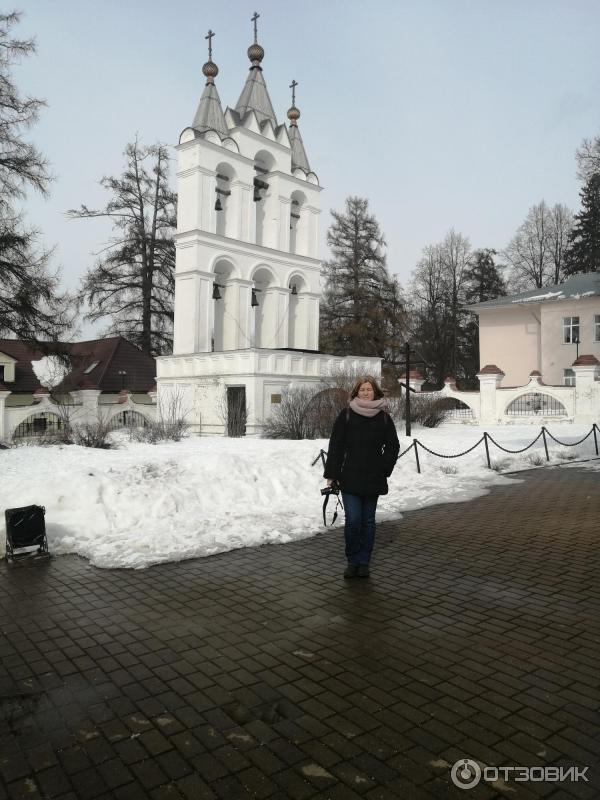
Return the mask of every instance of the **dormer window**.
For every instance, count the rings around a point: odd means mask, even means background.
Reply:
[[[84,374],[90,374],[100,363],[100,361],[94,361],[84,370]]]
[[[0,352],[0,382],[6,384],[15,382],[15,370],[16,360],[4,353]]]

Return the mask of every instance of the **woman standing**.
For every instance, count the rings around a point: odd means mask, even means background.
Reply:
[[[345,551],[348,563],[343,578],[369,577],[369,565],[375,537],[375,515],[379,495],[388,493],[387,479],[393,471],[399,451],[399,442],[394,424],[387,410],[387,404],[376,380],[371,376],[364,376],[357,380],[350,395],[349,408],[342,410],[334,423],[330,440],[324,474],[328,484],[337,483],[341,489],[345,513]]]

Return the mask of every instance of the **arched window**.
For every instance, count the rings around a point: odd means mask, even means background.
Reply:
[[[440,411],[444,412],[445,419],[473,419],[473,411],[468,405],[457,398],[451,397],[445,397],[435,401],[435,408]]]
[[[288,313],[288,347],[299,349],[306,348],[307,344],[306,332],[307,324],[307,309],[302,300],[302,294],[306,291],[307,287],[306,283],[302,276],[298,275],[293,275],[290,280],[289,285],[290,291]]]
[[[262,150],[256,154],[254,161],[254,180],[253,197],[255,209],[255,243],[259,245],[265,244],[266,240],[267,201],[269,186],[267,178],[270,171],[272,171],[275,165],[275,160],[271,154],[266,151]]]
[[[306,212],[304,208],[306,201],[305,195],[299,191],[294,191],[291,196],[290,223],[290,245],[289,249],[291,253],[307,254]]]
[[[253,275],[254,286],[252,291],[253,301],[252,305],[254,326],[252,340],[254,347],[271,348],[275,346],[274,339],[276,335],[274,299],[269,295],[268,290],[274,283],[274,277],[268,268],[261,267]]]
[[[510,416],[538,416],[542,417],[551,416],[567,416],[567,411],[563,404],[553,397],[549,395],[538,392],[534,392],[521,395],[513,400],[506,409],[505,413]]]
[[[109,426],[110,430],[144,428],[148,426],[148,422],[144,416],[138,412],[133,410],[124,410],[114,415],[110,420]]]
[[[218,260],[214,267],[215,278],[213,285],[213,312],[212,351],[222,351],[231,347],[227,333],[227,325],[235,325],[233,287],[227,285],[234,271],[232,264],[224,260]]]
[[[13,439],[16,441],[39,438],[51,438],[56,437],[60,434],[63,427],[63,422],[57,414],[50,412],[40,412],[29,416],[18,425],[13,434]]]
[[[221,163],[216,168],[215,208],[216,214],[216,234],[231,237],[234,235],[233,226],[233,212],[231,196],[231,188],[232,182],[235,177],[235,172],[229,164]]]

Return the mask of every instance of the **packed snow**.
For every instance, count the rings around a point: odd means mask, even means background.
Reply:
[[[114,450],[95,450],[72,445],[22,446],[0,451],[0,515],[4,525],[4,509],[34,504],[45,506],[49,549],[52,554],[78,553],[100,568],[144,568],[156,563],[206,556],[242,547],[289,542],[320,534],[331,535],[331,528],[324,528],[321,511],[322,463],[311,465],[321,449],[327,449],[327,440],[275,441],[251,438],[213,438],[190,438],[156,445],[129,442],[122,437]],[[402,519],[402,512],[444,502],[463,502],[488,492],[491,486],[506,485],[518,478],[498,474],[546,463],[541,437],[533,448],[522,455],[508,455],[490,445],[493,470],[487,468],[483,443],[462,458],[442,459],[420,450],[421,474],[416,471],[414,450],[401,457],[389,482],[389,494],[380,498],[378,520]],[[446,424],[437,429],[413,428],[413,436],[431,449],[448,455],[466,450],[482,436],[483,428],[458,424]],[[514,451],[530,443],[540,431],[540,427],[524,425],[486,427],[496,441]],[[550,443],[551,463],[567,463],[570,458],[585,459],[595,456],[593,436],[573,448]],[[563,442],[574,442],[589,433],[589,425],[550,425],[550,431]],[[401,452],[412,443],[400,432]],[[5,535],[2,528],[0,545],[3,555]],[[343,525],[343,513],[335,526],[339,531]],[[598,468],[600,461],[591,461],[588,466]]]
[[[57,356],[52,355],[44,356],[38,360],[32,360],[31,365],[34,373],[39,381],[41,386],[50,389],[58,386],[68,373],[69,369],[65,363]]]

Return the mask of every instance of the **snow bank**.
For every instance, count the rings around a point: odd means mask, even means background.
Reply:
[[[36,503],[45,506],[49,546],[52,554],[77,553],[99,567],[145,567],[157,563],[205,556],[242,547],[297,540],[323,532],[320,489],[323,484],[321,463],[311,468],[311,463],[328,441],[272,441],[256,439],[192,438],[180,442],[155,445],[122,442],[118,450],[104,451],[72,446],[24,446],[0,452],[0,524],[4,526],[4,509]],[[390,493],[380,499],[378,519],[400,518],[403,511],[445,502],[464,502],[487,492],[490,486],[511,482],[485,466],[485,452],[482,445],[466,457],[448,461],[421,452],[422,475],[417,474],[413,451],[401,458],[390,481]],[[451,454],[466,449],[482,435],[482,428],[449,424],[436,430],[414,429],[413,434],[434,450]],[[487,428],[501,444],[513,449],[524,446],[540,432],[533,426]],[[505,469],[532,467],[522,456],[508,457],[492,449],[492,458]],[[557,438],[574,441],[587,432],[583,426],[555,426]],[[593,454],[592,438],[573,450],[580,457]],[[402,450],[411,443],[401,436]],[[562,448],[553,446],[554,460]],[[4,529],[0,546],[4,550]],[[535,450],[540,453],[541,439]]]

